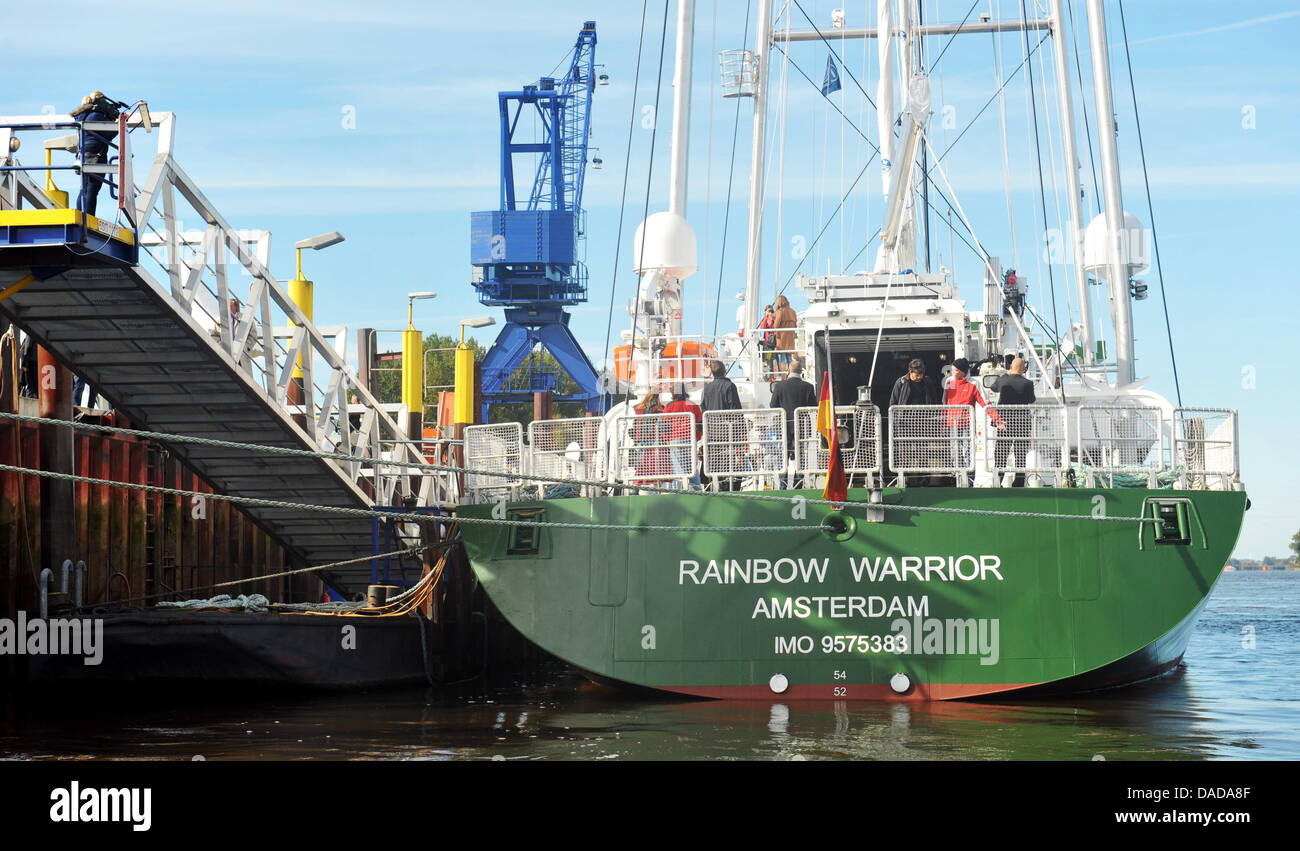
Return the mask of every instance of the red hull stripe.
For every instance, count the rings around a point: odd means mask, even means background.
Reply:
[[[888,684],[856,683],[825,683],[821,684],[792,685],[784,693],[776,694],[767,685],[659,687],[661,690],[707,698],[741,700],[828,700],[845,699],[860,700],[921,701],[952,700],[1007,692],[1031,687],[1040,683],[976,684],[915,684],[904,694],[898,694]]]

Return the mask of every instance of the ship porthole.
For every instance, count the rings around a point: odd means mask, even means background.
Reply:
[[[769,681],[769,686],[772,691],[777,694],[781,694],[787,691],[789,687],[789,683],[787,677],[781,673],[777,673],[772,676]]]
[[[911,682],[908,676],[900,672],[895,674],[891,678],[889,683],[891,688],[898,694],[905,694],[911,687]]]
[[[831,512],[823,520],[821,526],[823,533],[832,540],[839,542],[844,542],[853,538],[857,530],[857,522],[855,518],[839,512]]]

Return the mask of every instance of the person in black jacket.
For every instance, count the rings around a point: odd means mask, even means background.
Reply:
[[[120,103],[105,96],[102,92],[96,91],[84,98],[82,104],[70,114],[81,122],[100,122],[117,120],[120,113]],[[79,152],[82,166],[105,164],[111,134],[86,130],[81,133]],[[99,190],[105,181],[103,173],[88,173],[83,171],[78,206],[86,214],[95,215]]]
[[[710,363],[710,369],[714,380],[703,389],[700,406],[703,412],[722,410],[739,410],[741,406],[737,389],[732,381],[726,377],[726,369],[720,361],[715,360]]]
[[[889,406],[900,405],[929,405],[942,403],[942,395],[938,386],[930,379],[925,376],[925,365],[921,359],[912,359],[908,366],[908,372],[896,381],[891,391]]]
[[[995,449],[995,468],[1000,469],[1006,464],[1009,455],[1013,466],[1023,467],[1027,462],[1027,454],[1031,444],[1032,428],[1032,412],[1023,410],[1003,410],[1001,414],[1005,424],[998,434]],[[1007,374],[997,378],[991,390],[998,394],[998,405],[1029,405],[1037,402],[1033,383],[1024,376],[1026,365],[1022,358],[1016,358],[1012,362]],[[1023,487],[1025,479],[1024,472],[1017,472],[1012,483],[1012,487]]]
[[[726,377],[726,367],[719,361],[715,360],[709,365],[713,381],[705,387],[702,393],[700,405],[703,414],[711,411],[740,410],[741,406],[737,389],[732,381]],[[734,477],[723,477],[719,483],[719,490],[735,491],[738,480]],[[737,444],[744,439],[744,426],[740,425],[732,428],[729,442]]]
[[[801,377],[803,366],[801,362],[797,360],[792,363],[788,377],[774,384],[772,388],[771,407],[784,409],[785,414],[787,451],[793,448],[795,437],[795,411],[800,407],[817,407],[817,395],[812,385]]]

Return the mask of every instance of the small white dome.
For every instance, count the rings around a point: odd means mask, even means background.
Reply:
[[[696,237],[692,227],[682,216],[666,211],[652,214],[636,230],[633,252],[634,271],[638,276],[650,271],[660,271],[675,278],[683,279],[697,272],[697,252]]]
[[[1124,231],[1120,245],[1120,261],[1127,266],[1129,275],[1141,273],[1149,267],[1149,259],[1147,230],[1141,221],[1133,214],[1124,212]],[[1110,261],[1110,254],[1108,236],[1109,230],[1104,212],[1096,216],[1087,226],[1084,236],[1084,265],[1085,271],[1106,276]]]

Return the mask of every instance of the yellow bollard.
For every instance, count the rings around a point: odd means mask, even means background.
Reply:
[[[295,279],[287,281],[290,298],[303,313],[308,321],[313,320],[313,282],[304,278],[302,271],[302,253],[300,248],[297,252],[297,269]],[[301,352],[296,361],[293,373],[294,379],[300,379],[304,376],[301,370],[302,360]],[[297,324],[290,320],[291,326]]]
[[[475,371],[475,351],[462,341],[455,353],[455,387],[454,402],[455,424],[460,425],[474,424],[476,420],[474,383]]]
[[[403,333],[402,384],[402,402],[407,408],[409,413],[423,415],[423,383],[423,340],[421,332],[409,326]]]

